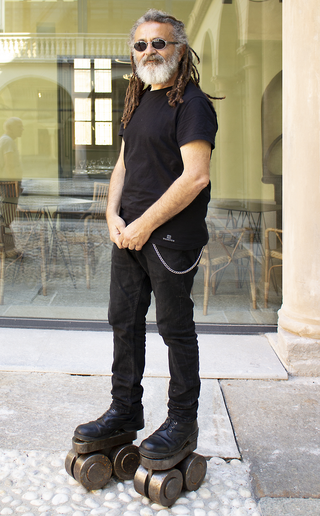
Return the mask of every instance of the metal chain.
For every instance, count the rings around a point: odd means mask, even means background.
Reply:
[[[179,275],[188,273],[196,267],[200,260],[204,249],[204,247],[203,246],[198,257],[194,264],[188,269],[183,271],[176,271],[171,268],[165,261],[159,251],[156,245],[154,244],[152,244],[155,251],[162,264],[164,265],[166,269],[172,273]]]

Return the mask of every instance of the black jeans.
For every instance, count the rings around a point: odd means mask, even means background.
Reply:
[[[169,369],[170,373],[168,415],[179,421],[193,422],[197,417],[198,399],[200,390],[198,342],[193,319],[193,302],[190,297],[191,290],[197,267],[185,274],[173,274],[160,261],[152,245],[148,241],[140,251],[120,250],[114,244],[112,260],[109,313],[109,320],[114,332],[114,353],[112,371],[112,391],[113,403],[124,410],[129,412],[141,409],[143,389],[141,383],[145,365],[146,325],[146,316],[150,303],[152,290],[154,292],[156,303],[156,317],[159,332],[168,348]],[[183,271],[189,269],[199,256],[200,249],[188,251],[173,250],[161,247],[160,252],[167,264],[175,271]]]

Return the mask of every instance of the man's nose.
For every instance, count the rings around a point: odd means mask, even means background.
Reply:
[[[152,42],[146,42],[147,47],[144,52],[146,54],[152,54],[156,53],[156,49],[153,47]]]

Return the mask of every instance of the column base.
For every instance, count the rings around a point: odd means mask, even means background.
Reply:
[[[315,339],[306,337],[302,337],[282,329],[281,327],[278,327],[278,334],[268,334],[267,337],[274,350],[289,374],[297,376],[302,376],[315,377],[320,376],[320,339]]]

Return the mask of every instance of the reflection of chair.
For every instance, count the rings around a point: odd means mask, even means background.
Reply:
[[[268,305],[268,298],[270,282],[271,275],[271,271],[274,271],[274,268],[283,266],[282,265],[282,230],[279,229],[269,228],[265,230],[265,297],[265,309]],[[276,244],[275,249],[270,249],[270,237],[273,233],[276,237]],[[273,277],[276,293],[278,293],[277,285],[275,277]],[[280,260],[281,262],[280,264],[273,264],[273,259]]]
[[[253,308],[256,309],[256,296],[254,271],[253,232],[247,228],[231,229],[226,228],[221,230],[216,230],[215,225],[210,225],[212,229],[209,242],[205,248],[200,263],[204,268],[204,291],[203,312],[206,316],[208,303],[210,283],[211,283],[213,295],[216,293],[217,286],[217,276],[219,272],[225,270],[231,263],[235,266],[236,284],[238,288],[240,284],[239,277],[240,266],[245,258],[248,260],[250,279],[251,292]]]
[[[97,246],[103,244],[108,244],[110,241],[108,237],[108,230],[106,222],[106,212],[108,189],[108,184],[95,182],[93,194],[93,202],[91,206],[80,219],[68,219],[64,220],[61,218],[62,212],[59,213],[60,218],[59,225],[59,229],[56,225],[55,235],[58,242],[54,244],[54,259],[58,247],[66,243],[68,249],[67,256],[69,256],[71,267],[70,247],[74,245],[81,245],[84,251],[84,255],[86,275],[86,282],[87,288],[90,288],[90,262],[94,272],[95,268],[95,260],[94,251]]]
[[[3,304],[4,285],[5,263],[5,258],[14,252],[14,241],[10,226],[15,217],[17,206],[17,202],[19,195],[19,181],[1,181],[0,184],[0,304]]]

